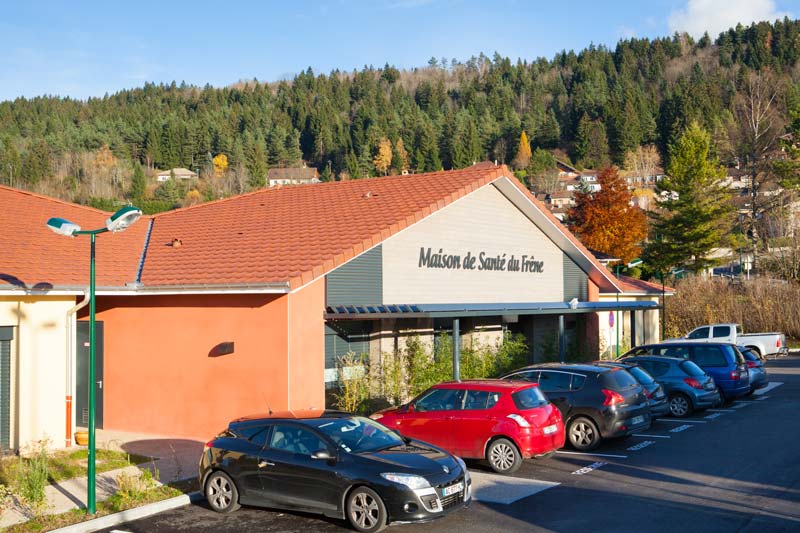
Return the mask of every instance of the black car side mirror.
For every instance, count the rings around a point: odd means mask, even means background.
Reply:
[[[311,458],[317,460],[330,460],[333,458],[329,450],[325,449],[321,449],[316,451],[311,454]]]

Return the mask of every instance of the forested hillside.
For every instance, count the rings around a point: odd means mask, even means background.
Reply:
[[[264,186],[268,167],[299,165],[303,161],[318,168],[324,179],[355,178],[407,170],[416,172],[463,167],[486,158],[511,163],[517,155],[521,133],[525,131],[533,149],[557,150],[577,166],[598,168],[609,163],[625,164],[626,154],[643,145],[655,144],[664,159],[669,145],[694,120],[712,134],[717,155],[726,163],[738,156],[733,137],[740,121],[736,100],[748,97],[754,72],[774,94],[775,128],[784,132],[799,95],[800,21],[785,20],[731,29],[712,40],[706,35],[696,43],[688,36],[623,40],[613,49],[591,46],[579,52],[565,51],[550,60],[542,58],[514,62],[498,55],[474,57],[465,62],[433,58],[426,67],[403,72],[391,66],[325,74],[302,72],[292,80],[274,83],[242,82],[227,88],[151,85],[85,101],[45,96],[0,103],[0,183],[84,202],[134,197],[160,200],[149,208],[154,210]],[[150,170],[176,167],[197,170],[204,179],[190,191],[173,180],[153,191],[142,176]],[[527,160],[515,161],[517,168],[528,166]]]

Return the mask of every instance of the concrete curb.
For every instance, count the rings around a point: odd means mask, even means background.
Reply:
[[[52,531],[62,533],[89,533],[135,520],[147,517],[169,510],[202,500],[204,495],[200,492],[193,492],[139,507],[113,514],[75,524]]]

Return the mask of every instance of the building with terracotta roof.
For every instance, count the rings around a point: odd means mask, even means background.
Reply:
[[[410,335],[432,337],[442,330],[497,339],[507,330],[527,336],[532,361],[546,356],[570,358],[565,349],[572,339],[598,354],[603,319],[613,310],[624,327],[622,339],[657,341],[658,290],[625,284],[614,277],[505,167],[482,163],[460,170],[268,189],[143,218],[124,233],[98,236],[97,316],[102,334],[98,339],[98,428],[202,438],[217,432],[229,419],[257,411],[326,407],[326,391],[335,385],[335,358],[350,351],[378,356],[393,353]],[[48,217],[61,216],[88,228],[101,227],[107,213],[0,186],[0,220],[8,230],[0,234],[0,393],[9,395],[6,419],[0,411],[0,437],[6,435],[5,447],[16,448],[47,435],[56,443],[70,442],[69,428],[84,425],[85,367],[89,239],[55,236],[44,226]],[[545,353],[554,339],[559,353]],[[75,397],[75,406],[65,408],[65,398]]]
[[[299,185],[316,183],[320,183],[319,174],[316,168],[304,166],[296,167],[274,168],[269,169],[267,179],[268,186],[285,185]]]

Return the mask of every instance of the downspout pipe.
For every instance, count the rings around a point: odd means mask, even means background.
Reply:
[[[77,312],[90,303],[90,297],[87,290],[82,300],[67,311],[66,318],[67,339],[66,376],[66,424],[65,447],[71,447],[72,443],[72,403],[73,399],[72,395],[73,385],[73,363],[75,351],[75,324],[74,317]]]

